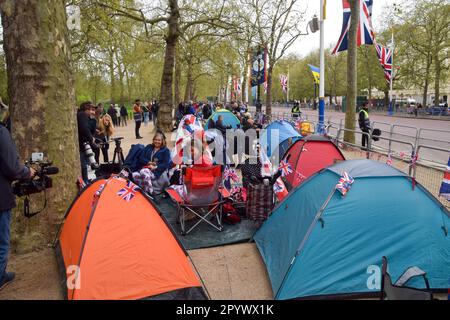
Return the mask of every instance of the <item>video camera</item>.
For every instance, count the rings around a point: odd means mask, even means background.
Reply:
[[[46,189],[52,188],[52,178],[48,176],[59,173],[58,167],[52,166],[52,161],[44,161],[42,153],[33,153],[31,159],[25,162],[25,166],[29,166],[33,165],[36,169],[36,173],[35,177],[31,179],[23,180],[18,181],[13,184],[13,192],[16,196],[20,197],[25,196],[24,207],[24,215],[29,218],[41,212],[46,206],[46,197],[45,202],[43,209],[37,212],[30,214],[29,207],[29,195],[39,193],[44,191],[44,193]]]
[[[31,160],[25,162],[26,167],[32,165],[37,166],[36,173],[37,178],[25,180],[18,181],[13,184],[13,192],[16,196],[20,197],[32,194],[39,193],[47,189],[52,188],[52,180],[48,175],[53,175],[59,173],[59,168],[51,166],[53,162],[45,161],[41,158],[36,158],[34,153]]]

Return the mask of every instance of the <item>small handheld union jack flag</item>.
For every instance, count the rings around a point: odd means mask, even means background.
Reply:
[[[275,193],[280,193],[284,191],[285,191],[285,186],[281,179],[277,179],[275,182],[275,183],[273,187]]]
[[[139,187],[133,183],[129,181],[126,186],[118,191],[117,195],[121,197],[124,200],[128,202],[130,202],[134,197],[136,193],[139,189]]]
[[[392,166],[393,162],[392,160],[391,153],[389,153],[388,156],[386,163],[387,165]]]
[[[223,177],[224,180],[231,180],[235,182],[238,182],[239,180],[238,176],[235,170],[230,168],[228,165],[227,165],[224,170]]]
[[[343,172],[341,176],[337,185],[336,184],[336,189],[343,195],[341,196],[345,196],[348,191],[349,191],[351,187],[354,182],[354,180],[347,172]]]
[[[288,175],[293,172],[290,164],[284,160],[282,160],[279,165],[278,170],[282,172],[281,173],[282,177],[284,177]]]
[[[450,201],[450,154],[449,156],[448,164],[446,170],[446,171],[444,174],[443,180],[440,188],[439,195],[446,199],[446,200]]]

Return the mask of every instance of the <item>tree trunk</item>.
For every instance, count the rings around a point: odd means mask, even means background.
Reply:
[[[270,65],[268,69],[267,80],[267,85],[266,104],[266,115],[271,116],[271,109],[272,91],[271,93],[272,85],[272,79],[273,67],[271,62]]]
[[[435,84],[434,82],[435,88],[435,100],[434,105],[435,107],[439,107],[440,99],[440,85],[441,69],[441,65],[438,54],[440,53],[437,50],[434,55],[435,67]]]
[[[109,66],[110,80],[110,97],[111,103],[114,103],[115,85],[114,65],[114,51],[110,51],[109,54],[109,63],[108,68]]]
[[[28,159],[32,152],[42,151],[60,169],[59,174],[54,176],[53,188],[47,191],[47,210],[32,219],[25,219],[19,213],[13,223],[13,243],[19,251],[27,251],[43,245],[52,239],[71,201],[76,194],[76,179],[80,172],[73,78],[70,63],[70,47],[64,0],[3,0],[0,5],[4,40],[4,50],[7,64],[8,86],[13,125],[13,134],[21,159]],[[42,195],[32,196],[31,200],[37,207],[41,205]]]
[[[175,105],[179,105],[179,104],[181,101],[180,85],[181,81],[181,75],[182,71],[181,66],[181,60],[179,55],[179,51],[177,49],[177,52],[175,64],[175,84],[174,82],[175,89],[174,87],[175,94]]]
[[[158,127],[164,131],[169,131],[172,127],[173,90],[173,75],[175,59],[175,53],[179,35],[179,22],[180,14],[177,0],[169,0],[170,15],[168,21],[168,33],[165,40],[166,42],[165,54],[161,86],[161,94],[160,107],[158,117]]]
[[[423,107],[425,108],[427,105],[427,100],[428,90],[430,78],[430,73],[432,62],[432,58],[430,53],[428,53],[427,60],[426,70],[424,82],[423,97]]]
[[[127,100],[130,101],[132,100],[132,86],[131,86],[129,74],[127,69],[125,66],[124,72],[126,81],[127,91]]]
[[[192,68],[191,64],[188,60],[187,65],[187,71],[186,86],[185,90],[184,101],[188,101],[192,100],[193,96],[192,98],[193,81]]]
[[[118,67],[119,80],[120,92],[120,104],[123,105],[125,101],[124,92],[124,74],[121,62],[117,53],[116,54],[116,59]]]
[[[387,90],[384,90],[384,107],[387,109],[389,105],[389,89],[385,89]]]
[[[359,0],[349,0],[351,8],[351,22],[348,34],[348,44],[347,67],[347,89],[345,125],[346,129],[355,130],[356,97],[357,99],[357,31],[359,19]],[[345,131],[344,136],[344,141],[351,143],[355,143],[355,132]]]

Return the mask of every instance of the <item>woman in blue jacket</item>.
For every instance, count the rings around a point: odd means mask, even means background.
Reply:
[[[138,162],[139,170],[145,167],[149,168],[154,175],[152,182],[154,193],[158,194],[164,191],[165,188],[169,186],[168,170],[170,169],[172,165],[170,151],[166,145],[166,137],[162,131],[157,131],[153,139],[153,143],[146,146],[139,155]]]

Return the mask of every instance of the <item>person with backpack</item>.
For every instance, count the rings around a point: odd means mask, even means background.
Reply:
[[[125,106],[126,105],[122,105],[120,109],[120,112],[121,122],[123,126],[127,126],[128,111],[127,110]]]
[[[368,102],[365,102],[362,108],[359,113],[358,123],[360,128],[363,133],[362,138],[362,149],[365,150],[369,147],[369,138],[368,134],[370,134],[371,126],[369,116],[369,109]]]

